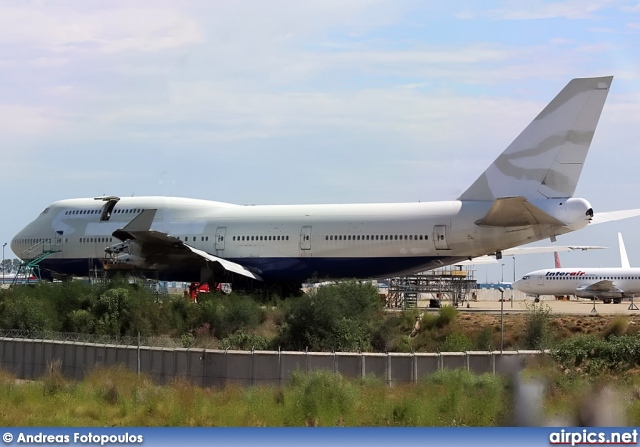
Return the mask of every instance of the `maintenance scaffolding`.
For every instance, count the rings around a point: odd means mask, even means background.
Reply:
[[[474,270],[466,269],[461,266],[449,266],[409,276],[389,278],[389,285],[386,306],[390,308],[423,307],[439,307],[443,301],[448,301],[453,306],[457,307],[469,302],[470,298],[473,299],[477,286]]]

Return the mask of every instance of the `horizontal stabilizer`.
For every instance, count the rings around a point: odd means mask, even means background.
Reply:
[[[595,213],[589,225],[593,225],[608,222],[614,221],[621,220],[628,218],[640,216],[640,209],[631,209],[629,210],[621,210],[617,211],[603,212]]]
[[[540,224],[548,224],[560,226],[566,225],[554,217],[546,213],[528,201],[523,197],[519,196],[517,197],[509,197],[496,199],[487,213],[483,218],[475,222],[478,226],[510,227],[525,226]]]
[[[262,278],[256,274],[250,271],[241,265],[224,259],[213,255],[185,244],[184,246],[194,253],[208,260],[219,264],[226,270],[235,273],[260,281],[262,281]]]

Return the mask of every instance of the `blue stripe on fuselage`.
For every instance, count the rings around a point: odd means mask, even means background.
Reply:
[[[289,258],[276,257],[268,258],[257,257],[253,258],[232,258],[228,260],[258,271],[261,277],[267,282],[304,282],[311,279],[370,278],[388,277],[431,269],[459,261],[466,258],[436,257],[396,257],[374,258],[327,258],[311,257]],[[76,276],[89,276],[91,271],[95,269],[101,269],[102,265],[99,259],[76,258],[78,259],[45,259],[39,264],[45,278],[51,276],[46,271]],[[178,264],[168,269],[158,272],[157,279],[162,280],[191,282],[200,280],[200,268],[183,268]]]

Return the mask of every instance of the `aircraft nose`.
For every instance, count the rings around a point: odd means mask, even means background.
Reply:
[[[520,291],[524,291],[523,288],[524,284],[525,286],[525,281],[524,281],[521,279],[518,280],[512,283],[512,287],[517,290]]]
[[[10,243],[10,247],[13,253],[18,257],[20,257],[20,252],[21,254],[22,250],[20,247],[20,241],[23,236],[24,230],[21,230],[20,232],[13,237]]]

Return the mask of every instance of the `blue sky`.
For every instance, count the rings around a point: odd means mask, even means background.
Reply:
[[[477,1],[443,2],[366,0],[309,2],[289,1],[6,1],[0,4],[0,149],[4,210],[0,215],[0,242],[7,241],[51,202],[64,198],[109,195],[173,195],[248,204],[399,202],[456,199],[572,77],[614,75],[614,81],[575,196],[589,199],[596,212],[640,207],[638,172],[640,161],[640,1],[603,0],[549,1]],[[591,227],[557,239],[560,244],[609,245],[609,251],[562,254],[566,266],[619,266],[616,232],[623,232],[632,265],[640,266],[640,219]],[[552,265],[552,255],[532,255],[517,259],[517,274]],[[478,267],[481,279],[500,280],[501,266]],[[505,264],[505,277],[512,277],[512,259]]]

